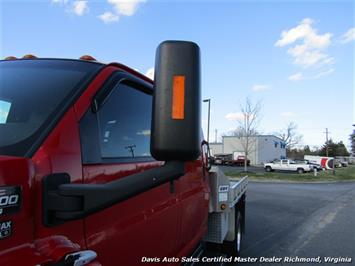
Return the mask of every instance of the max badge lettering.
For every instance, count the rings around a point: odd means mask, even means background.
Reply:
[[[17,212],[20,208],[21,198],[21,188],[17,186],[18,187],[12,186],[2,186],[4,187],[0,187],[0,216],[5,214],[9,214]]]
[[[0,222],[0,240],[10,236],[12,232],[12,221],[2,221],[4,222]]]

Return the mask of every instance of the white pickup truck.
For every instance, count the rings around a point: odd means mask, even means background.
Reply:
[[[283,160],[274,160],[273,162],[269,163],[265,163],[264,166],[265,171],[270,172],[276,170],[291,171],[295,171],[300,174],[305,172],[309,172],[313,170],[313,168],[311,165],[299,163],[296,163],[293,161],[285,159],[281,159]]]

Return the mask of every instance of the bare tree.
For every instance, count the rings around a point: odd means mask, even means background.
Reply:
[[[295,145],[299,144],[302,140],[302,135],[298,134],[297,130],[297,126],[294,122],[290,122],[286,127],[285,129],[281,130],[282,131],[276,134],[282,139],[286,146],[287,151],[288,150],[291,150]]]
[[[354,129],[352,134],[350,136],[351,148],[351,152],[355,157],[355,129]],[[355,124],[352,125],[355,127]]]
[[[233,133],[234,136],[238,136],[240,139],[240,143],[243,150],[245,156],[244,165],[244,171],[247,172],[247,162],[249,156],[256,147],[256,137],[258,134],[259,117],[260,113],[261,105],[260,101],[254,104],[248,97],[243,105],[241,105],[240,110],[243,118],[238,121],[238,127]]]

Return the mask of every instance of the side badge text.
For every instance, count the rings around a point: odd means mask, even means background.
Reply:
[[[18,186],[4,186],[0,187],[0,216],[6,214],[11,214],[16,212],[20,210],[21,200],[21,188]]]
[[[1,221],[0,224],[0,240],[5,238],[11,236],[12,230],[12,221]]]

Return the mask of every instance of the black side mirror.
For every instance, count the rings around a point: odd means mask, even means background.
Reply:
[[[175,160],[183,161],[196,159],[199,155],[200,151],[200,101],[200,51],[198,45],[192,42],[182,41],[165,41],[159,45],[156,52],[155,73],[155,79],[153,102],[153,112],[151,132],[151,154],[155,159],[164,161]]]

